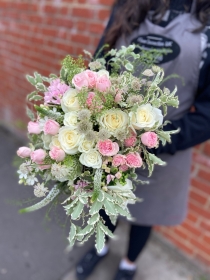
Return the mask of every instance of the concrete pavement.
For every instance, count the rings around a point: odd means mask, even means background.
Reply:
[[[47,208],[34,213],[21,215],[17,211],[22,207],[21,202],[30,198],[34,199],[32,187],[28,186],[18,185],[18,178],[16,174],[16,169],[12,164],[16,149],[23,144],[7,131],[0,127],[0,280],[75,280],[74,273],[75,264],[81,256],[92,244],[91,242],[82,247],[77,246],[68,254],[65,253],[65,248],[67,244],[66,239],[68,232],[68,226],[62,227],[66,220],[62,207],[59,207],[58,215],[55,214],[54,208],[51,209],[51,215],[52,219],[48,222],[46,216]],[[169,247],[164,245],[156,236],[153,236],[146,249],[138,260],[138,272],[136,280],[210,280],[210,276],[206,275],[200,268],[191,264]],[[109,257],[103,260],[89,280],[112,280],[119,261],[125,250],[126,238],[128,229],[127,224],[121,222],[117,230],[118,240],[111,240],[110,252]],[[206,278],[201,278],[202,274]]]

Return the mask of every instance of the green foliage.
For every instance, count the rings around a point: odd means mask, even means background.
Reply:
[[[77,58],[76,59],[68,55],[62,62],[61,77],[61,79],[65,82],[71,83],[74,76],[79,73],[83,70],[85,69],[84,61],[82,56],[80,56]]]

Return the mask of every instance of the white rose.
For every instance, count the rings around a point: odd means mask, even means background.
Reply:
[[[44,145],[44,147],[46,150],[50,150],[50,145],[52,137],[52,136],[48,134],[48,135],[43,134],[41,137],[43,141]]]
[[[55,137],[54,135],[51,139],[51,142],[49,146],[50,149],[55,146],[56,147],[61,148],[61,145],[58,139],[58,138],[57,134]]]
[[[78,121],[78,112],[74,111],[70,112],[69,112],[64,115],[64,125],[67,126],[72,129],[76,129],[76,128]]]
[[[73,89],[68,89],[70,90],[66,91],[61,100],[61,104],[62,110],[66,113],[72,111],[78,111],[80,108],[78,99],[77,94],[78,94],[77,90]]]
[[[151,104],[144,104],[146,105],[142,105],[137,108],[136,112],[132,112],[129,114],[130,118],[131,125],[136,129],[138,130],[143,129],[151,128],[156,124],[154,123],[159,122],[159,127],[163,122],[163,116],[161,110],[157,108],[151,106]]]
[[[106,70],[101,70],[97,72],[98,76],[101,77],[99,76],[103,76],[106,75],[109,79],[109,72]]]
[[[86,153],[90,151],[93,147],[94,143],[93,141],[89,141],[84,139],[80,144],[78,150],[83,153]]]
[[[82,153],[79,159],[81,163],[82,164],[88,167],[94,168],[96,169],[101,167],[102,165],[102,158],[99,152],[94,149],[92,149],[86,153]]]
[[[63,150],[68,154],[72,155],[77,153],[78,152],[78,148],[80,143],[82,139],[82,136],[75,130],[73,130],[68,127],[62,127],[61,129],[60,127],[58,139],[60,143]]]
[[[119,109],[112,109],[104,112],[102,116],[100,116],[99,121],[98,119],[100,125],[105,128],[112,134],[118,129],[126,129],[126,128],[128,124],[128,114]]]

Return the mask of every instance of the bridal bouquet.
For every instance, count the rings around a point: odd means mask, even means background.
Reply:
[[[157,66],[146,67],[145,56],[134,52],[135,46],[131,45],[127,48],[123,47],[118,51],[113,49],[107,53],[105,58],[93,58],[89,52],[84,53],[90,58],[87,70],[85,66],[85,59],[81,56],[76,59],[68,56],[63,60],[59,78],[53,74],[49,77],[44,77],[35,72],[33,77],[27,76],[28,81],[37,89],[28,95],[27,100],[34,104],[33,109],[27,108],[27,112],[31,120],[28,124],[29,147],[20,147],[16,153],[23,161],[18,170],[20,183],[33,186],[34,195],[43,199],[35,205],[21,210],[21,212],[30,212],[41,208],[57,199],[61,194],[65,195],[64,208],[71,221],[71,226],[69,237],[70,246],[74,245],[75,241],[85,242],[92,234],[96,233],[96,247],[99,252],[104,247],[105,235],[114,236],[105,225],[99,211],[103,208],[114,224],[119,214],[131,219],[128,207],[128,203],[134,203],[138,200],[134,193],[134,182],[143,183],[138,180],[135,170],[139,168],[148,168],[150,176],[155,164],[164,165],[163,161],[150,152],[150,148],[157,148],[161,140],[163,144],[170,141],[170,135],[176,131],[165,132],[163,118],[166,114],[168,106],[178,107],[178,100],[175,95],[176,89],[171,93],[166,87],[162,90],[159,86],[164,76],[164,71]],[[140,64],[145,67],[138,73],[137,69]],[[82,223],[73,222],[81,219]],[[112,68],[108,73],[107,66]]]

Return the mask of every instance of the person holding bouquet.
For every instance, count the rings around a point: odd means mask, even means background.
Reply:
[[[166,167],[156,166],[153,175],[149,178],[150,184],[139,186],[136,192],[137,196],[143,199],[143,203],[137,203],[129,207],[135,221],[131,223],[127,255],[121,261],[114,280],[133,280],[136,272],[136,261],[147,242],[151,233],[153,226],[158,225],[170,226],[180,224],[186,216],[187,208],[189,183],[192,147],[205,141],[210,138],[210,81],[209,77],[210,57],[210,29],[208,25],[210,14],[210,4],[208,0],[121,0],[116,0],[107,27],[102,37],[96,52],[97,53],[104,44],[108,44],[110,49],[135,44],[145,49],[166,49],[170,51],[157,58],[157,64],[164,69],[166,76],[177,74],[176,78],[166,80],[163,85],[171,90],[177,84],[180,103],[179,109],[170,108],[166,117],[170,122],[165,126],[165,130],[171,131],[180,128],[180,133],[172,135],[172,144],[161,145],[154,151],[162,160],[167,162]],[[93,248],[81,259],[77,266],[77,279],[86,279],[92,272],[98,263],[108,254],[109,246],[107,237],[107,243],[100,253]],[[109,229],[114,233],[115,227],[105,212],[101,209],[100,213]],[[155,147],[155,139],[151,140],[146,134],[142,142],[150,149]],[[140,170],[137,177],[141,180],[148,180],[148,170]]]

